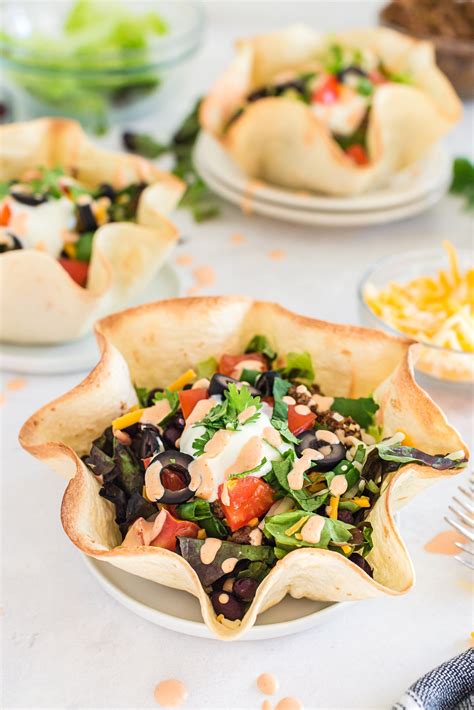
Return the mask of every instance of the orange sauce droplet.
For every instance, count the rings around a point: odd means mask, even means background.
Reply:
[[[214,284],[216,277],[216,272],[212,266],[201,266],[193,269],[193,274],[199,287],[204,288],[208,287]]]
[[[266,699],[262,701],[261,710],[272,710],[273,707],[271,702],[267,699]]]
[[[186,687],[180,680],[171,679],[162,681],[155,687],[154,696],[157,703],[163,707],[168,708],[178,707],[184,703],[189,695]]]
[[[257,680],[257,684],[258,690],[264,694],[269,695],[275,694],[279,686],[278,680],[274,674],[268,673],[263,673],[258,676]]]
[[[6,400],[6,396],[0,393],[0,406],[5,404]]]
[[[277,261],[283,260],[286,256],[286,252],[285,251],[280,249],[276,249],[269,252],[268,253],[268,258],[272,260]]]
[[[9,391],[17,391],[23,389],[26,385],[26,380],[23,378],[12,378],[7,382],[6,386]]]
[[[454,544],[457,542],[466,544],[467,540],[463,535],[453,530],[448,530],[440,533],[433,538],[424,546],[424,550],[430,553],[448,555],[454,555],[460,552],[459,548]]]
[[[302,710],[303,707],[301,702],[297,699],[293,697],[285,697],[280,700],[275,707],[275,710]]]
[[[241,233],[237,233],[231,236],[231,240],[232,244],[239,245],[244,243],[247,241],[244,235],[240,234]]]
[[[193,257],[190,254],[186,253],[182,253],[176,257],[176,262],[178,265],[185,266],[191,265],[193,261]]]

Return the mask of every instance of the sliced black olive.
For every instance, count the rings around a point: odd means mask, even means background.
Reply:
[[[368,74],[363,70],[361,68],[354,65],[352,65],[340,71],[336,75],[338,82],[344,82],[344,78],[351,76],[355,76],[367,78]]]
[[[92,205],[91,201],[87,201],[87,196],[82,196],[78,201],[76,205],[77,209],[77,229],[79,233],[89,232],[93,232],[97,230],[98,226],[95,216],[92,209]]]
[[[338,463],[346,457],[346,448],[342,443],[332,444],[316,437],[317,429],[310,429],[301,435],[300,442],[296,447],[296,451],[299,456],[302,456],[304,450],[309,448],[318,450],[324,447],[330,447],[330,453],[325,455],[323,459],[319,459],[312,462],[312,470],[319,471],[329,471]]]
[[[169,420],[163,430],[162,437],[163,442],[166,448],[177,449],[176,441],[180,438],[185,426],[185,421],[183,415],[178,413]]]
[[[265,397],[273,397],[273,388],[275,379],[281,378],[281,375],[275,371],[270,370],[262,373],[257,377],[255,384],[261,395]]]
[[[373,578],[373,571],[370,565],[363,556],[356,552],[355,552],[350,555],[349,559],[355,564],[360,567],[363,571],[367,573],[369,577]]]
[[[144,459],[152,457],[164,450],[164,446],[158,428],[152,424],[139,422],[123,429],[123,431],[129,434],[132,438],[132,449],[139,459]]]
[[[104,197],[108,197],[113,202],[117,194],[113,186],[107,183],[102,183],[95,194],[97,198]]]
[[[212,592],[211,599],[213,607],[217,615],[221,614],[227,619],[231,621],[242,619],[244,613],[241,603],[232,594],[222,591]]]
[[[233,378],[229,376],[224,375],[220,373],[215,373],[212,377],[210,382],[209,391],[209,395],[222,395],[227,388],[229,384],[234,384],[242,387],[242,382]],[[259,390],[254,387],[250,385],[246,385],[250,392],[252,396],[259,396],[260,394]]]
[[[47,196],[41,193],[34,193],[26,186],[16,186],[11,188],[10,193],[13,198],[18,202],[30,206],[37,206],[43,203],[47,202]]]
[[[23,248],[21,242],[16,236],[9,232],[4,232],[0,237],[0,254],[10,251],[18,250]]]
[[[157,462],[161,463],[160,479],[165,491],[161,498],[156,500],[157,502],[174,505],[182,503],[190,499],[196,493],[189,488],[191,477],[188,471],[189,465],[193,461],[193,457],[179,451],[165,450],[154,457],[150,464],[150,466]],[[176,489],[173,484],[173,488],[167,488],[166,483],[166,477],[172,480],[182,486]]]

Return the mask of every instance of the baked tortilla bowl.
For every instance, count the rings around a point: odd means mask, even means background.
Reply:
[[[89,141],[79,124],[71,120],[45,118],[0,127],[2,154],[0,158],[0,181],[16,179],[29,168],[62,166],[65,171],[89,188],[107,182],[118,189],[136,181],[149,183],[139,199],[136,222],[116,222],[105,224],[95,232],[87,284],[85,289],[76,283],[53,256],[34,249],[21,249],[2,254],[0,258],[0,341],[30,344],[59,343],[79,338],[88,332],[98,317],[125,305],[154,278],[178,239],[177,229],[165,216],[175,207],[185,188],[180,180],[159,170],[151,163],[140,157],[99,149]]]
[[[178,554],[156,547],[121,548],[121,535],[116,524],[114,505],[97,494],[101,485],[79,457],[88,452],[92,441],[116,418],[138,402],[134,386],[165,386],[194,363],[221,352],[238,353],[255,331],[266,335],[277,350],[307,350],[312,357],[317,379],[323,391],[354,397],[373,394],[379,404],[378,421],[387,433],[403,430],[409,443],[435,455],[440,450],[469,450],[432,399],[416,384],[413,375],[414,347],[410,341],[365,328],[333,324],[296,315],[275,304],[234,297],[207,297],[170,300],[141,306],[107,317],[96,324],[95,331],[101,353],[100,362],[81,384],[36,412],[22,427],[19,441],[26,450],[69,480],[61,507],[62,524],[71,541],[85,554],[147,579],[191,593],[198,598],[205,623],[217,638],[232,641],[254,625],[258,614],[281,601],[286,594],[322,601],[343,601],[404,594],[415,584],[411,560],[394,522],[394,514],[414,496],[440,478],[453,475],[452,471],[439,471],[424,465],[405,465],[395,473],[375,505],[369,519],[374,529],[374,547],[368,559],[374,570],[374,580],[338,552],[309,548],[295,550],[278,562],[259,587],[254,600],[240,625],[218,623],[217,617],[194,569]]]
[[[452,86],[436,65],[433,46],[428,42],[416,40],[386,28],[353,30],[331,35],[330,40],[350,47],[371,49],[391,72],[401,74],[409,72],[413,84],[388,83],[378,87],[374,95],[368,121],[367,136],[368,165],[356,165],[340,147],[324,124],[304,102],[282,97],[266,97],[252,103],[224,129],[250,92],[271,82],[281,72],[302,69],[321,55],[329,36],[320,34],[305,26],[296,25],[287,29],[237,42],[235,58],[215,84],[201,106],[200,118],[202,127],[213,135],[250,178],[258,178],[290,189],[314,191],[332,195],[353,195],[375,189],[388,180],[393,174],[423,158],[434,145],[461,117],[461,104]]]

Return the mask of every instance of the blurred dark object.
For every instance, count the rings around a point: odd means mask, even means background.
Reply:
[[[381,24],[417,38],[431,41],[435,47],[437,64],[448,77],[461,98],[474,98],[474,3],[470,0],[394,0],[382,9],[379,18]]]

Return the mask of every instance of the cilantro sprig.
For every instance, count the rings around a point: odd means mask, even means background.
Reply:
[[[474,163],[465,157],[456,157],[453,163],[453,175],[450,188],[450,192],[463,197],[465,201],[465,209],[470,210],[474,210]]]
[[[256,421],[259,415],[261,408],[261,402],[260,397],[253,397],[246,385],[237,388],[237,385],[230,383],[227,389],[224,393],[222,402],[215,405],[201,421],[195,423],[194,426],[201,426],[205,428],[205,433],[194,441],[193,446],[196,456],[203,455],[206,443],[211,439],[215,432],[221,429],[236,431],[249,424]],[[247,409],[255,405],[256,412],[243,423],[239,421],[239,415]]]

